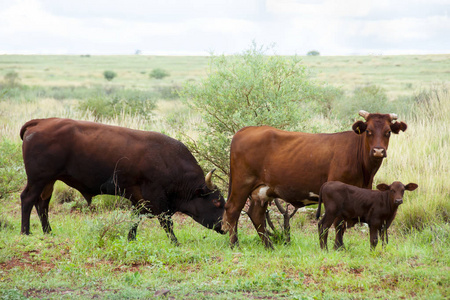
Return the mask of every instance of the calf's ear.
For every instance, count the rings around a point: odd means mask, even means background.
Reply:
[[[410,183],[405,186],[405,190],[412,191],[414,191],[418,186],[418,185],[414,183]]]
[[[381,191],[385,191],[390,189],[389,185],[385,184],[386,183],[382,183],[377,185],[377,189]]]
[[[396,134],[397,134],[401,131],[405,131],[407,128],[407,127],[406,123],[402,122],[395,122],[390,125],[391,131]]]
[[[353,131],[357,134],[361,134],[365,132],[367,127],[367,124],[364,122],[360,120],[360,121],[355,122],[352,127]]]

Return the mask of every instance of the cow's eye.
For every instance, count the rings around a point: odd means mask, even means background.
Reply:
[[[368,136],[372,136],[372,132],[370,130],[366,130],[366,132]]]
[[[392,136],[391,135],[391,131],[387,131],[389,132],[386,132],[385,136],[388,137]]]

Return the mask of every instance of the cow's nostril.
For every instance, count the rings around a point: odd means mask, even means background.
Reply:
[[[385,149],[381,148],[373,148],[373,156],[376,157],[385,157]]]

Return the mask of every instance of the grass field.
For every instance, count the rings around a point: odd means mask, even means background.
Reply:
[[[32,213],[30,236],[20,236],[20,192],[26,180],[21,159],[19,129],[28,119],[55,116],[94,120],[92,113],[76,109],[80,100],[76,90],[64,89],[64,95],[59,99],[27,92],[15,97],[6,85],[0,91],[0,231],[0,299],[146,299],[158,296],[176,299],[409,299],[450,299],[450,185],[448,181],[450,174],[450,55],[418,56],[303,57],[315,79],[343,89],[350,94],[358,86],[373,84],[383,87],[390,101],[397,101],[400,96],[413,97],[426,90],[407,115],[399,115],[399,120],[408,123],[408,131],[392,136],[387,157],[375,178],[375,183],[396,181],[419,183],[419,190],[405,194],[405,199],[390,230],[389,246],[370,252],[367,226],[357,226],[347,232],[344,238],[345,251],[320,251],[314,209],[298,212],[292,219],[291,245],[276,244],[273,251],[266,251],[246,215],[242,215],[239,228],[240,248],[230,249],[227,236],[222,236],[201,226],[188,217],[179,214],[175,215],[175,233],[182,245],[172,245],[157,221],[152,219],[141,222],[136,242],[127,242],[127,227],[133,219],[127,201],[108,197],[96,197],[90,209],[79,194],[75,193],[71,202],[61,204],[58,199],[68,189],[62,184],[57,185],[57,192],[50,205],[50,220],[53,230],[52,235],[43,235],[36,213]],[[197,80],[208,73],[208,57],[89,56],[16,56],[2,55],[0,59],[0,81],[8,72],[17,71],[22,85],[47,88],[74,87],[78,89],[114,86],[130,89],[151,89],[163,86],[181,86],[186,80]],[[170,135],[176,134],[164,120],[177,114],[193,121],[199,117],[183,107],[177,99],[157,99],[155,115],[149,120],[125,114],[102,122],[140,129],[160,131]],[[164,68],[172,75],[162,80],[150,79],[148,73],[155,68]],[[108,83],[102,76],[105,69],[117,72],[117,77]],[[332,122],[322,117],[323,127]],[[9,192],[2,195],[4,186]]]
[[[147,88],[151,86],[176,84],[180,85],[187,80],[195,80],[207,74],[209,57],[155,56],[48,56],[0,55],[0,77],[13,70],[19,73],[22,84],[29,85],[58,86],[77,86],[106,84],[102,74],[106,70],[111,70],[117,73],[117,77],[109,84],[125,86],[131,88]],[[427,87],[431,84],[438,84],[450,81],[450,54],[445,55],[375,56],[340,56],[334,57],[308,56],[302,57],[304,64],[310,68],[313,77],[320,81],[349,90],[365,84],[375,84],[385,88],[389,96],[393,99],[400,95],[406,95],[414,91]],[[153,68],[162,68],[168,71],[171,75],[163,80],[150,79],[148,75]]]

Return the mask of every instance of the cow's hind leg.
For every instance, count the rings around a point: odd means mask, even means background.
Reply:
[[[30,234],[30,217],[33,206],[37,207],[39,216],[41,219],[41,223],[44,219],[45,224],[42,223],[45,233],[45,228],[49,229],[48,220],[48,202],[46,206],[44,201],[42,200],[41,195],[49,184],[43,183],[31,183],[28,181],[27,185],[21,194],[21,234]],[[47,211],[47,214],[44,214],[44,211]],[[44,216],[44,218],[41,217]]]
[[[334,247],[336,250],[343,249],[344,249],[343,236],[345,232],[346,228],[346,225],[344,220],[339,218],[335,220],[334,223],[336,234]]]
[[[273,249],[273,245],[266,231],[265,213],[267,209],[268,203],[269,202],[265,202],[262,206],[259,202],[257,204],[255,201],[251,201],[248,211],[248,214],[252,222],[260,237],[266,248],[271,249]]]
[[[54,182],[47,184],[44,188],[36,204],[35,205],[37,212],[41,222],[42,228],[44,233],[50,233],[51,229],[48,218],[48,213],[49,203],[53,192]]]

